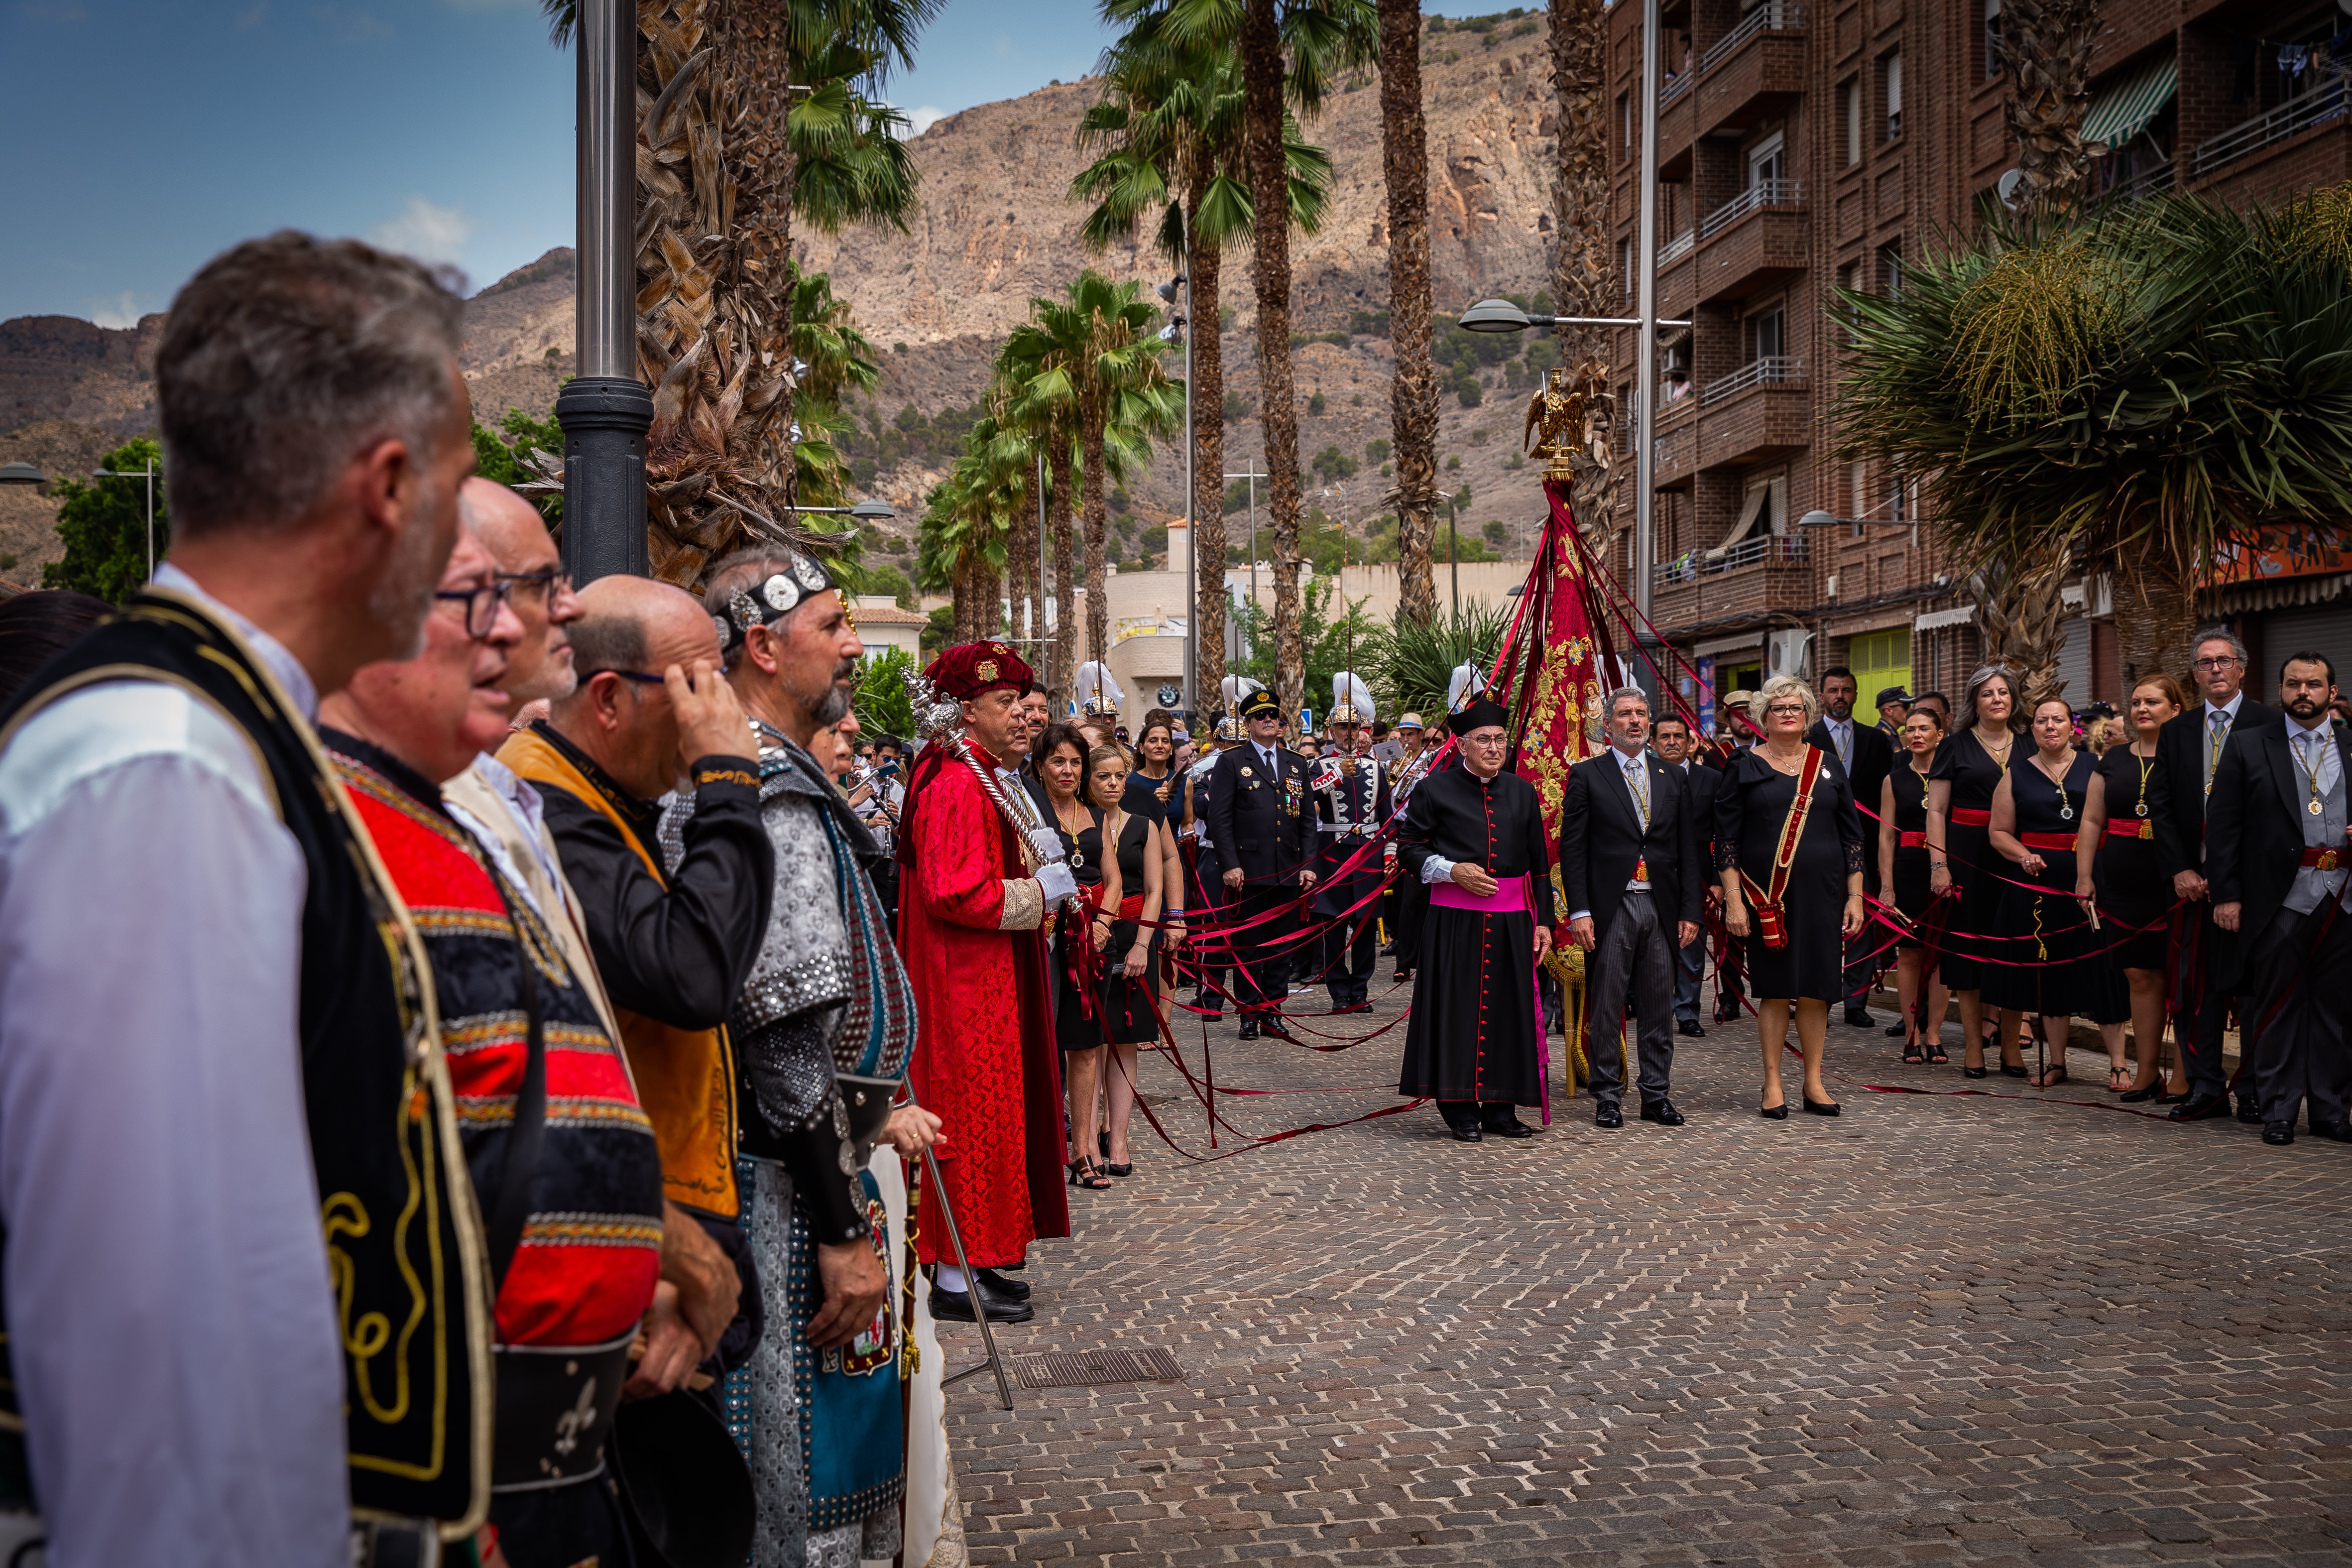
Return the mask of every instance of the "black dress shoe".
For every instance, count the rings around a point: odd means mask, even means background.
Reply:
[[[1486,1136],[1513,1139],[1534,1137],[1538,1130],[1517,1121],[1516,1116],[1484,1125],[1483,1131]]]
[[[2242,1123],[2267,1125],[2257,1103],[2252,1100],[2242,1098],[2237,1102],[2236,1120]]]
[[[1621,1108],[1615,1103],[1597,1104],[1594,1114],[1594,1122],[1597,1127],[1607,1129],[1616,1129],[1623,1127],[1623,1120]]]
[[[2263,1140],[2266,1144],[2276,1146],[2291,1145],[2294,1140],[2294,1127],[2292,1121],[2268,1121],[2263,1124]]]
[[[2183,1091],[2179,1093],[2158,1093],[2153,1100],[2153,1103],[2161,1106],[2175,1106],[2189,1103],[2194,1097],[2189,1091]]]
[[[1989,1075],[1989,1068],[1982,1067],[1970,1067],[1963,1066],[1963,1077],[1969,1079],[1985,1079]]]
[[[1370,1011],[1370,1004],[1367,1001],[1360,1000],[1334,1005],[1330,1011],[1330,1016],[1344,1016]]]
[[[1901,1022],[1886,1026],[1884,1032],[1887,1037],[1897,1037],[1903,1036],[1906,1032],[1906,1026]]]
[[[1685,1037],[1704,1037],[1706,1031],[1703,1026],[1695,1020],[1684,1020],[1678,1023],[1678,1033]]]
[[[1829,1117],[1839,1116],[1842,1108],[1840,1102],[1817,1102],[1811,1100],[1809,1097],[1802,1097],[1803,1109],[1807,1113]]]
[[[1759,1108],[1759,1116],[1765,1119],[1779,1121],[1785,1121],[1789,1115],[1788,1107],[1784,1104]]]
[[[930,1296],[931,1311],[935,1319],[976,1323],[972,1293],[947,1290],[934,1287]],[[988,1292],[984,1283],[979,1295],[991,1323],[1026,1322],[1034,1318],[1035,1310],[1026,1301],[1017,1301]]]
[[[2315,1121],[2311,1123],[2311,1131],[2314,1135],[2337,1142],[2352,1142],[2352,1121]]]
[[[2140,1103],[2160,1100],[2160,1090],[2157,1085],[2152,1084],[2147,1088],[2126,1091],[2117,1096],[2119,1103]]]
[[[1245,1016],[1239,1025],[1238,1038],[1244,1040],[1251,1040],[1260,1037],[1260,1025],[1255,1016]]]
[[[2172,1110],[2168,1118],[2171,1121],[2183,1122],[2209,1119],[2229,1114],[2230,1103],[2227,1096],[2216,1094],[2192,1099]]]
[[[1869,1027],[1874,1026],[1875,1020],[1864,1007],[1850,1006],[1844,1010],[1844,1021],[1848,1026],[1859,1027]]]
[[[1643,1102],[1639,1113],[1641,1120],[1669,1127],[1684,1125],[1685,1119],[1672,1104],[1670,1100],[1663,1099],[1654,1102]]]
[[[1453,1137],[1457,1141],[1466,1142],[1482,1142],[1484,1134],[1481,1127],[1476,1122],[1465,1125],[1454,1126],[1449,1129]]]
[[[1025,1301],[1030,1298],[1032,1287],[1025,1282],[1011,1279],[992,1268],[980,1267],[973,1270],[986,1291],[1013,1301]]]

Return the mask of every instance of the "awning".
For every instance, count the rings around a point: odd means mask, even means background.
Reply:
[[[2173,98],[2178,86],[2178,59],[2169,54],[2155,60],[2119,81],[2099,91],[2084,112],[2080,132],[2086,141],[2104,142],[2112,153],[2134,139]]]

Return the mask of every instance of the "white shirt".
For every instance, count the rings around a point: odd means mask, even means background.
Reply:
[[[1652,810],[1651,782],[1647,770],[1647,754],[1642,752],[1628,754],[1622,748],[1612,745],[1611,750],[1620,765],[1625,778],[1628,790],[1633,795],[1643,828],[1646,832]],[[1623,890],[1647,892],[1652,891],[1652,885],[1644,879],[1634,878],[1628,880]],[[1580,910],[1570,912],[1570,921],[1591,918],[1591,910]]]
[[[350,1563],[342,1362],[308,1135],[297,1027],[304,857],[273,809],[270,786],[246,735],[184,690],[157,681],[95,684],[50,705],[24,726],[0,758],[0,1213],[6,1224],[5,1292],[14,1367],[54,1568],[148,1564],[332,1566]],[[316,711],[312,682],[283,647],[215,603],[308,719]],[[166,563],[156,583],[203,599],[193,579]]]
[[[1853,754],[1854,726],[1851,719],[1842,721],[1832,718],[1824,721],[1835,752],[1842,766],[1850,769]]]

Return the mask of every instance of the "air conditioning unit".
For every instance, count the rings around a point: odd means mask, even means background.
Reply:
[[[1769,636],[1766,652],[1766,672],[1767,677],[1791,676],[1802,678],[1805,673],[1808,647],[1812,633],[1800,629],[1776,630]]]
[[[1837,598],[1839,591],[1839,574],[1833,574],[1828,575],[1826,582],[1826,595],[1832,599]]]

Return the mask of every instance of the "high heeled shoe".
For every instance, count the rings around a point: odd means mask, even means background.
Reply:
[[[1988,1078],[1990,1071],[1988,1068],[1980,1066],[1963,1066],[1963,1077],[1969,1079],[1983,1079]]]
[[[1820,1116],[1835,1117],[1841,1113],[1841,1103],[1833,1101],[1824,1102],[1814,1102],[1808,1096],[1801,1099],[1804,1112]]]
[[[1784,1101],[1781,1105],[1759,1108],[1759,1115],[1766,1120],[1785,1121],[1789,1114],[1789,1110]]]

